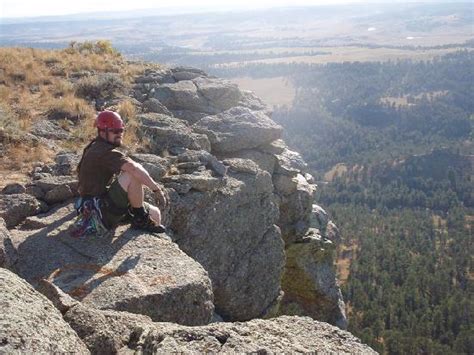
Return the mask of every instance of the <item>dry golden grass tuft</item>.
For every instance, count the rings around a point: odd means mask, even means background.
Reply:
[[[127,83],[123,81],[120,75],[111,73],[106,73],[102,74],[90,76],[79,79],[75,84],[75,92],[77,96],[89,99],[105,99],[114,97],[118,94],[122,94],[126,91]]]

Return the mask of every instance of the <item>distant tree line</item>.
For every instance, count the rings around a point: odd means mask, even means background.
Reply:
[[[345,162],[365,164],[402,155],[419,154],[440,147],[447,147],[465,149],[463,142],[472,138],[474,106],[474,53],[462,51],[427,62],[402,61],[379,63],[335,63],[319,66],[303,73],[298,72],[292,76],[297,91],[293,107],[276,109],[272,118],[286,127],[287,140],[302,153],[315,171],[324,171],[338,163]],[[383,98],[398,98],[406,100],[408,104],[389,104]],[[434,96],[427,96],[431,93],[439,93]]]

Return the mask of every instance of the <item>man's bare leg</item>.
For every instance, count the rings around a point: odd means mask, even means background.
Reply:
[[[144,194],[143,185],[136,179],[130,174],[126,172],[121,172],[118,178],[119,183],[123,189],[127,192],[128,199],[130,204],[132,208],[138,208],[143,207],[144,199]],[[149,213],[150,217],[157,225],[161,225],[161,214],[159,208],[150,204],[149,205]]]

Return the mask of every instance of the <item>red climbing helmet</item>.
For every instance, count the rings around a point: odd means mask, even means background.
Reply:
[[[123,121],[118,113],[111,111],[106,110],[99,113],[96,119],[95,126],[100,130],[105,130],[124,129],[125,127]]]

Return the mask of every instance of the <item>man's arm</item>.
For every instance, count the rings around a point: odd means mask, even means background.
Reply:
[[[161,204],[166,204],[166,198],[161,188],[153,179],[142,165],[134,161],[130,160],[122,165],[121,170],[128,173],[143,184],[149,187],[155,194],[158,198]]]
[[[138,163],[133,161],[129,161],[122,165],[121,170],[130,174],[136,179],[142,183],[142,184],[147,186],[153,191],[160,189],[160,188],[157,184],[142,165]]]

